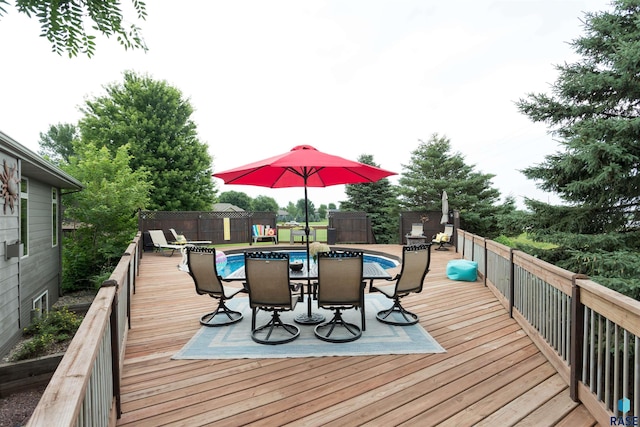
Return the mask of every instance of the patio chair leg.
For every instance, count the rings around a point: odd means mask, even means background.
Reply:
[[[316,337],[324,341],[337,343],[342,342],[348,342],[356,340],[361,337],[363,329],[354,324],[346,322],[343,320],[341,309],[337,308],[334,317],[328,322],[316,326],[314,332]],[[342,338],[336,338],[331,336],[337,326],[341,326],[352,335]],[[328,332],[324,332],[328,328]]]
[[[293,341],[299,336],[300,332],[299,328],[294,325],[282,322],[278,311],[274,311],[271,320],[267,323],[257,328],[252,327],[251,337],[256,342],[262,344],[274,345],[287,343]],[[270,339],[272,334],[276,328],[280,328],[291,336],[277,339]],[[267,330],[266,337],[264,338],[259,337],[258,334],[266,330]],[[255,319],[251,324],[255,326]]]
[[[405,309],[401,304],[398,298],[396,298],[392,307],[386,310],[383,310],[377,313],[376,318],[381,322],[397,326],[407,326],[415,324],[419,321],[419,317],[415,314]],[[395,320],[391,320],[387,318],[393,313],[399,313],[405,321]]]
[[[243,316],[241,312],[236,311],[229,309],[223,301],[221,301],[215,311],[206,314],[201,317],[200,322],[203,326],[215,327],[229,325],[242,320]],[[212,322],[219,314],[221,318],[223,314],[225,316],[229,319],[221,320],[216,322]]]

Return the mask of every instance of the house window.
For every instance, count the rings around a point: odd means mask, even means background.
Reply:
[[[24,178],[21,180],[20,209],[20,239],[23,246],[23,252],[22,256],[27,256],[29,252],[28,239],[28,206],[29,208],[28,199],[28,180]]]
[[[43,293],[33,300],[33,309],[32,307],[33,313],[32,320],[41,317],[48,312],[48,291],[43,292]]]
[[[52,204],[52,246],[54,247],[58,245],[58,204],[57,189],[52,187],[52,200],[51,198]]]

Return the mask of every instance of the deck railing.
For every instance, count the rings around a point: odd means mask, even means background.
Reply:
[[[640,394],[640,302],[593,282],[583,275],[574,274],[519,251],[458,229],[458,247],[465,259],[477,261],[479,271],[485,282],[569,385],[572,399],[583,403],[601,425],[637,425]]]
[[[457,248],[463,258],[476,261],[484,281],[569,385],[572,399],[583,403],[601,425],[629,425],[624,418],[610,419],[638,413],[640,393],[639,359],[640,349],[640,303],[595,283],[584,276],[571,273],[521,252],[484,238],[457,230]],[[59,426],[114,426],[120,413],[120,375],[129,323],[130,298],[134,291],[142,246],[139,234],[129,247],[111,276],[100,290],[30,420],[29,426],[47,425],[53,419]]]
[[[129,246],[108,280],[103,283],[58,367],[43,394],[29,421],[28,426],[56,425],[61,426],[104,426],[115,425],[115,420],[120,416],[120,381],[127,333],[129,326],[130,299],[135,287],[135,278],[138,273],[141,245],[141,237],[140,232]]]

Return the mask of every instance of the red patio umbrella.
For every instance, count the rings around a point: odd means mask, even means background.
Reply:
[[[309,226],[307,206],[308,201],[307,187],[323,187],[344,184],[372,183],[396,173],[362,163],[345,159],[341,157],[324,153],[308,145],[299,145],[285,153],[229,170],[213,174],[215,177],[223,179],[226,184],[249,185],[274,188],[304,187],[305,209],[305,229],[307,249],[307,273],[309,270]],[[311,324],[320,323],[324,318],[320,315],[316,315],[311,312],[311,291],[308,285],[308,311],[306,316],[300,316],[296,318],[297,323]]]

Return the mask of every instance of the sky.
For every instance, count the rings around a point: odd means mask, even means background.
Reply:
[[[307,144],[325,152],[356,160],[361,154],[370,154],[380,167],[399,173],[389,179],[396,184],[418,144],[436,134],[450,138],[452,153],[460,153],[476,172],[495,175],[491,182],[503,197],[513,196],[520,208],[525,197],[558,204],[558,196],[543,192],[520,172],[561,149],[544,124],[534,123],[516,109],[515,102],[531,93],[548,93],[558,75],[555,66],[578,59],[569,43],[584,34],[583,13],[610,10],[610,0],[456,0],[277,0],[156,0],[147,2],[147,20],[137,21],[129,0],[122,0],[127,21],[140,27],[149,51],[127,51],[114,40],[98,36],[96,55],[71,58],[54,54],[48,41],[39,35],[39,23],[10,8],[0,20],[0,75],[4,86],[0,90],[0,130],[37,153],[39,136],[57,123],[76,123],[83,116],[79,109],[87,99],[105,95],[104,85],[122,83],[124,70],[132,70],[177,87],[196,110],[192,116],[201,141],[208,145],[215,173],[291,150],[296,145]],[[218,191],[242,191],[252,197],[263,195],[273,197],[281,207],[305,197],[301,189],[270,189],[246,186],[227,186],[215,178]],[[345,201],[344,186],[309,189],[309,199],[316,205]]]

